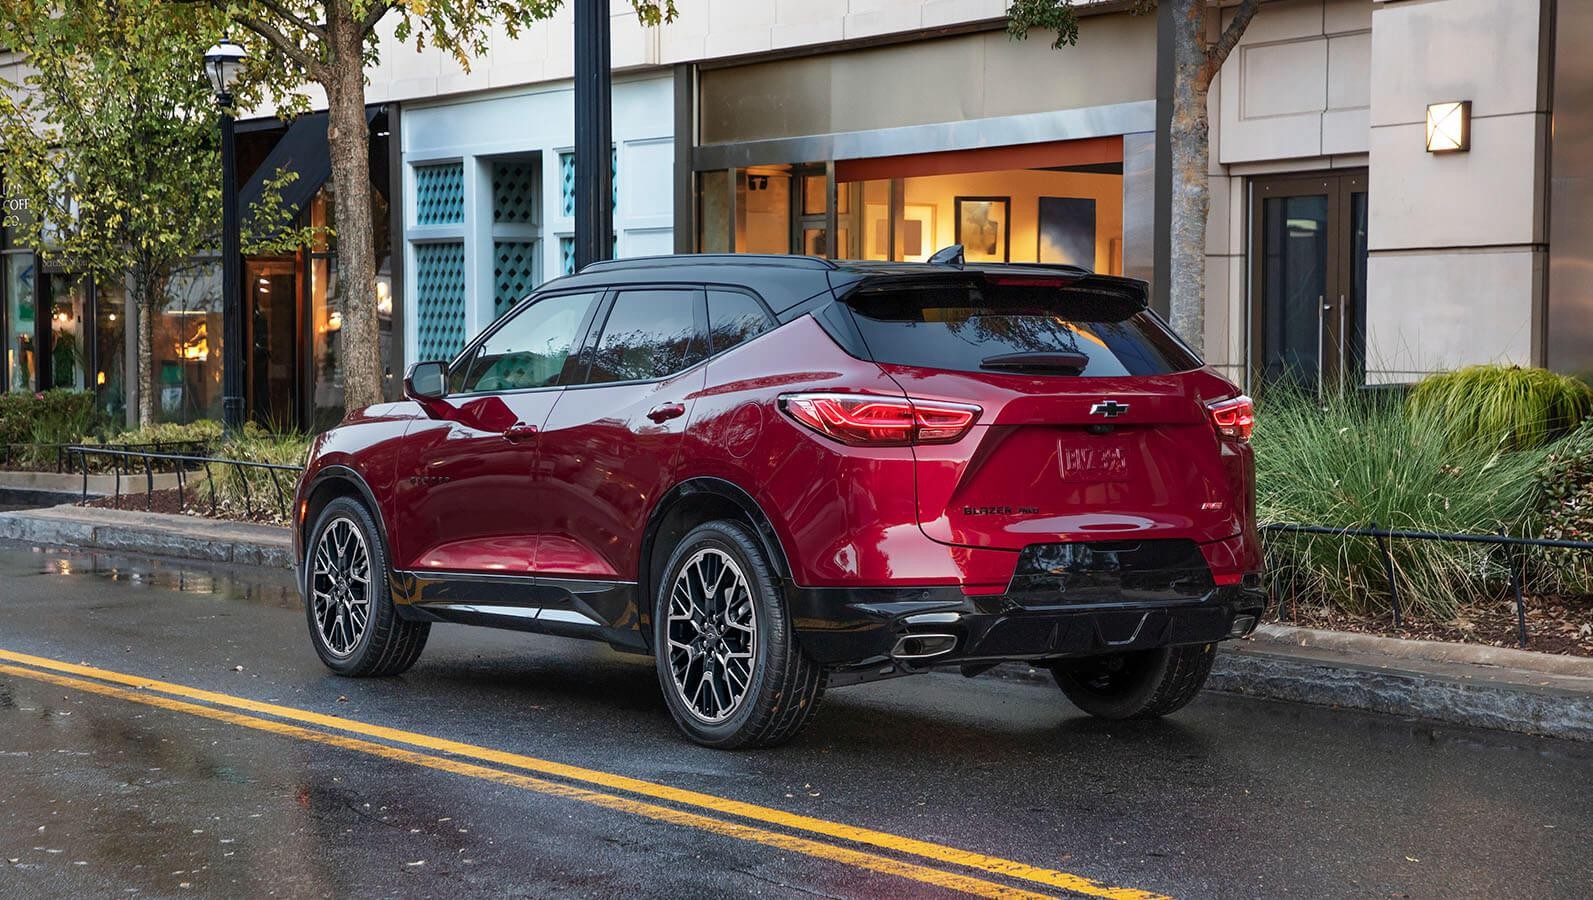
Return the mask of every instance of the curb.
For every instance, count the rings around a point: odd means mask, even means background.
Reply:
[[[1287,647],[1270,647],[1263,641],[1226,642],[1218,652],[1206,689],[1249,697],[1418,718],[1442,723],[1593,743],[1593,679],[1466,663],[1380,663],[1336,651],[1292,652]],[[1054,686],[1048,671],[1020,663],[1000,665],[994,673],[1004,679]],[[1460,646],[1468,651],[1489,649]]]
[[[108,509],[90,509],[69,505],[0,513],[0,538],[48,546],[62,546],[231,564],[281,568],[291,568],[294,564],[290,533],[283,527],[201,519],[190,516]]]

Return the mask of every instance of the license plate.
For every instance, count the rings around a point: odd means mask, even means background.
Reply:
[[[1122,444],[1102,442],[1093,446],[1061,441],[1058,445],[1057,455],[1059,476],[1063,482],[1083,482],[1126,481],[1129,475],[1129,456]]]

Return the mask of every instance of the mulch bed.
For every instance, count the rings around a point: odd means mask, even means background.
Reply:
[[[147,495],[143,492],[123,493],[119,498],[112,495],[81,501],[78,505],[96,508],[117,508],[125,510],[187,515],[231,521],[246,521],[265,524],[283,524],[274,496],[264,498],[265,507],[261,508],[258,498],[252,515],[245,515],[242,511],[219,506],[212,516],[209,491],[202,486],[184,489],[181,500],[176,489],[159,490]]]
[[[1276,606],[1268,617],[1281,624],[1403,638],[1517,648],[1517,618],[1513,599],[1503,599],[1495,602],[1464,607],[1454,621],[1436,622],[1405,616],[1402,628],[1395,629],[1391,616],[1379,617],[1357,616],[1337,610],[1306,606],[1297,609],[1289,604],[1283,611],[1287,614],[1279,619]],[[1530,596],[1525,598],[1527,641],[1525,649],[1552,654],[1593,657],[1593,597]]]

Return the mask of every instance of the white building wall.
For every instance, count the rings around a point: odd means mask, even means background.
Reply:
[[[406,315],[405,353],[414,356],[419,325],[415,247],[432,240],[464,240],[464,310],[466,335],[474,335],[494,319],[494,230],[491,176],[492,161],[507,157],[536,159],[539,173],[536,221],[514,234],[516,239],[537,241],[537,283],[562,274],[565,262],[560,240],[573,236],[573,221],[565,212],[560,155],[573,151],[573,85],[565,82],[404,106],[401,131],[404,202],[405,309],[418,312]],[[670,253],[673,248],[673,81],[668,75],[616,79],[613,96],[613,134],[615,143],[617,196],[614,219],[618,256]],[[419,223],[415,172],[418,167],[458,161],[464,170],[463,221],[456,225],[428,226]]]
[[[1533,324],[1544,288],[1547,234],[1543,185],[1548,122],[1545,7],[1541,0],[1379,0],[1373,17],[1370,197],[1370,257],[1368,267],[1368,382],[1406,382],[1432,371],[1483,362],[1533,364],[1540,355]],[[1434,155],[1425,151],[1426,104],[1452,100],[1472,101],[1471,151]]]

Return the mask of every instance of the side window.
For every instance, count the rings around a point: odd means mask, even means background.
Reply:
[[[711,343],[711,352],[716,354],[735,346],[770,329],[772,324],[760,303],[749,295],[740,292],[714,290],[710,289],[707,296]]]
[[[702,292],[698,290],[626,290],[617,296],[595,349],[587,383],[603,383],[661,378],[685,369],[706,357],[706,340],[699,327],[696,307]]]
[[[538,301],[503,322],[478,348],[470,359],[450,376],[450,389],[461,392],[486,392],[544,387],[557,385],[566,363],[582,336],[579,331],[588,310],[596,298],[596,294],[572,294],[548,297]]]

